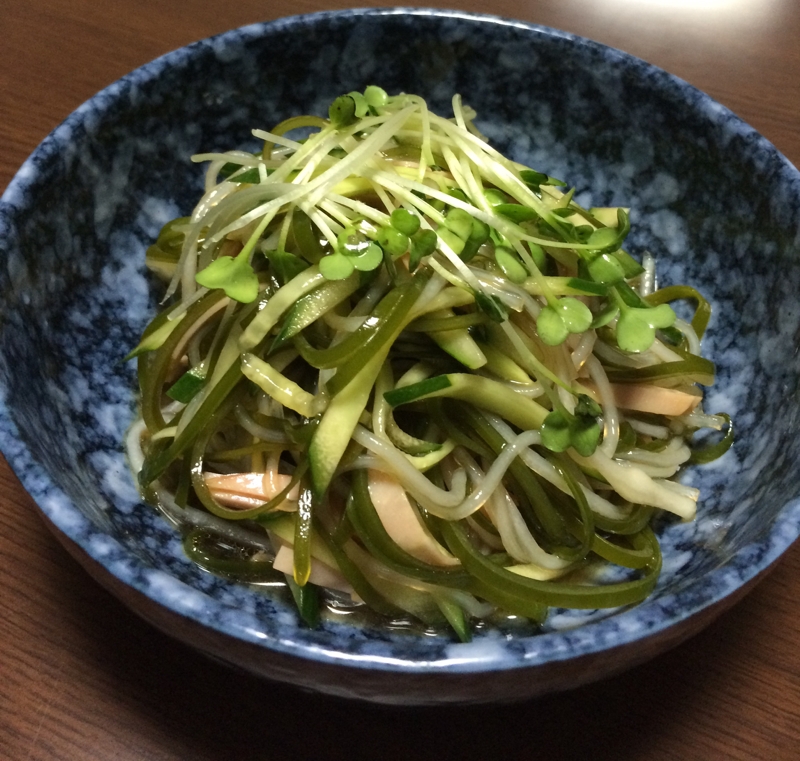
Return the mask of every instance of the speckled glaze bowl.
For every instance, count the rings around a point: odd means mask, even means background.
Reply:
[[[0,201],[0,447],[58,537],[97,579],[153,624],[218,658],[266,676],[342,696],[397,703],[475,702],[522,698],[585,683],[638,663],[692,635],[742,595],[797,537],[800,520],[798,353],[800,266],[800,175],[772,146],[734,115],[685,83],[628,55],[564,33],[513,21],[446,11],[396,9],[345,11],[284,19],[237,30],[168,54],[125,77],[80,107],[30,156]],[[201,190],[201,170],[188,159],[195,152],[249,146],[251,128],[269,126],[294,113],[323,112],[335,95],[370,84],[422,94],[435,110],[446,111],[455,91],[479,112],[478,124],[498,148],[575,186],[582,204],[631,206],[631,250],[656,254],[661,282],[690,282],[710,296],[716,309],[703,349],[718,363],[718,383],[708,396],[707,409],[732,413],[739,433],[735,447],[719,462],[684,475],[703,495],[696,522],[663,525],[664,571],[654,596],[634,609],[575,613],[554,611],[542,632],[521,628],[511,636],[484,629],[471,644],[331,621],[312,631],[302,627],[287,600],[221,581],[198,570],[184,558],[177,533],[154,511],[140,503],[121,445],[135,409],[133,364],[122,362],[154,308],[156,293],[144,272],[144,250],[164,222],[191,209]]]

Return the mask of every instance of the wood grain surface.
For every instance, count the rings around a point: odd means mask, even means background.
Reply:
[[[70,759],[168,760],[421,758],[586,759],[797,759],[800,749],[800,546],[793,547],[770,575],[745,600],[690,642],[624,675],[576,691],[513,706],[413,710],[376,708],[308,694],[258,680],[207,660],[142,623],[92,581],[49,534],[29,498],[3,460],[0,473],[0,758],[15,761]],[[322,0],[236,0],[0,0],[0,191],[43,137],[84,100],[132,69],[171,49],[242,24],[343,5]],[[788,0],[498,0],[491,6],[464,0],[458,6],[555,26],[618,47],[656,64],[698,86],[752,124],[797,165],[800,159],[800,2]]]

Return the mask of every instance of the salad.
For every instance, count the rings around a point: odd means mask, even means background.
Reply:
[[[665,512],[689,522],[695,514],[699,493],[674,478],[685,465],[718,458],[734,440],[730,418],[703,412],[701,387],[714,383],[714,364],[699,353],[711,307],[691,285],[656,287],[655,260],[645,251],[639,261],[624,249],[631,222],[626,208],[581,208],[565,183],[508,159],[492,148],[474,124],[475,113],[455,95],[452,119],[433,114],[422,97],[370,88],[336,98],[326,118],[298,115],[254,136],[264,143],[256,154],[238,150],[193,156],[206,163],[205,191],[190,216],[169,221],[147,253],[147,265],[167,282],[163,306],[129,356],[137,358],[142,412],[126,443],[144,498],[182,529],[187,555],[208,571],[251,584],[284,578],[306,623],[316,625],[326,605],[360,604],[391,621],[410,618],[432,627],[447,626],[467,641],[475,622],[516,617],[542,623],[551,607],[595,609],[636,604],[654,589],[662,563],[652,517]],[[712,445],[693,445],[693,433],[704,428],[724,432]],[[695,305],[691,320],[680,320],[670,305],[679,300]]]

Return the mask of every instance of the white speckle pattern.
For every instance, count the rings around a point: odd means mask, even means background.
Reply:
[[[794,465],[800,458],[800,358],[796,349],[800,335],[800,175],[772,146],[738,118],[684,82],[629,56],[571,35],[518,22],[446,11],[389,9],[332,12],[250,26],[171,53],[128,75],[77,109],[25,162],[0,201],[0,447],[25,486],[50,522],[112,576],[172,612],[236,641],[256,644],[243,663],[263,673],[274,666],[276,677],[332,692],[380,700],[430,702],[520,696],[586,681],[588,670],[570,672],[566,663],[598,655],[590,674],[597,677],[623,665],[625,646],[652,655],[765,570],[798,536],[800,482]],[[327,622],[313,632],[302,627],[287,600],[217,579],[193,566],[182,553],[178,535],[152,509],[140,504],[121,449],[124,433],[135,412],[134,368],[122,362],[151,314],[156,300],[143,266],[144,251],[165,221],[190,210],[202,187],[201,171],[187,159],[194,152],[251,146],[250,130],[308,110],[322,113],[334,96],[370,84],[422,94],[436,111],[447,112],[453,91],[478,110],[478,125],[500,150],[573,184],[581,203],[632,207],[631,253],[650,250],[658,261],[660,283],[691,282],[710,297],[716,309],[703,347],[718,363],[718,382],[706,401],[709,411],[728,411],[736,422],[738,441],[724,460],[686,475],[703,493],[694,524],[660,521],[665,567],[655,594],[641,606],[622,611],[554,611],[542,630],[480,631],[471,645],[458,645],[443,637],[414,637],[394,630]],[[420,688],[406,697],[400,673],[418,675]],[[557,663],[564,671],[541,687],[537,678]]]
[[[492,662],[502,657],[505,646],[505,640],[496,632],[490,632],[485,636],[468,643],[455,643],[445,648],[444,655],[445,662],[451,666],[462,662]]]

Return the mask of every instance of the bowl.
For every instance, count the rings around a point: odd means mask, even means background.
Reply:
[[[152,624],[212,656],[270,678],[337,695],[389,703],[423,704],[520,699],[577,686],[640,663],[700,630],[753,586],[798,536],[800,480],[793,465],[800,457],[798,382],[800,175],[768,142],[730,112],[688,84],[629,55],[563,32],[495,17],[437,10],[375,9],[319,13],[245,27],[170,53],[126,76],[81,106],[34,151],[0,199],[0,400],[0,447],[57,537],[96,579]],[[177,531],[141,501],[123,453],[123,439],[136,410],[134,366],[122,361],[156,307],[156,290],[144,271],[144,251],[165,221],[189,211],[202,190],[201,170],[188,160],[192,153],[250,146],[252,127],[268,127],[295,113],[323,113],[336,95],[371,84],[423,95],[437,112],[446,112],[456,91],[478,111],[477,124],[500,151],[574,185],[580,203],[631,207],[631,250],[649,249],[658,259],[661,282],[692,283],[710,298],[715,310],[703,351],[718,364],[718,380],[707,396],[707,410],[730,412],[736,423],[737,443],[721,460],[686,472],[685,480],[703,491],[697,521],[662,525],[664,570],[653,596],[634,608],[610,611],[554,611],[541,630],[498,631],[487,626],[468,644],[336,619],[305,629],[288,600],[204,574],[184,557]]]

